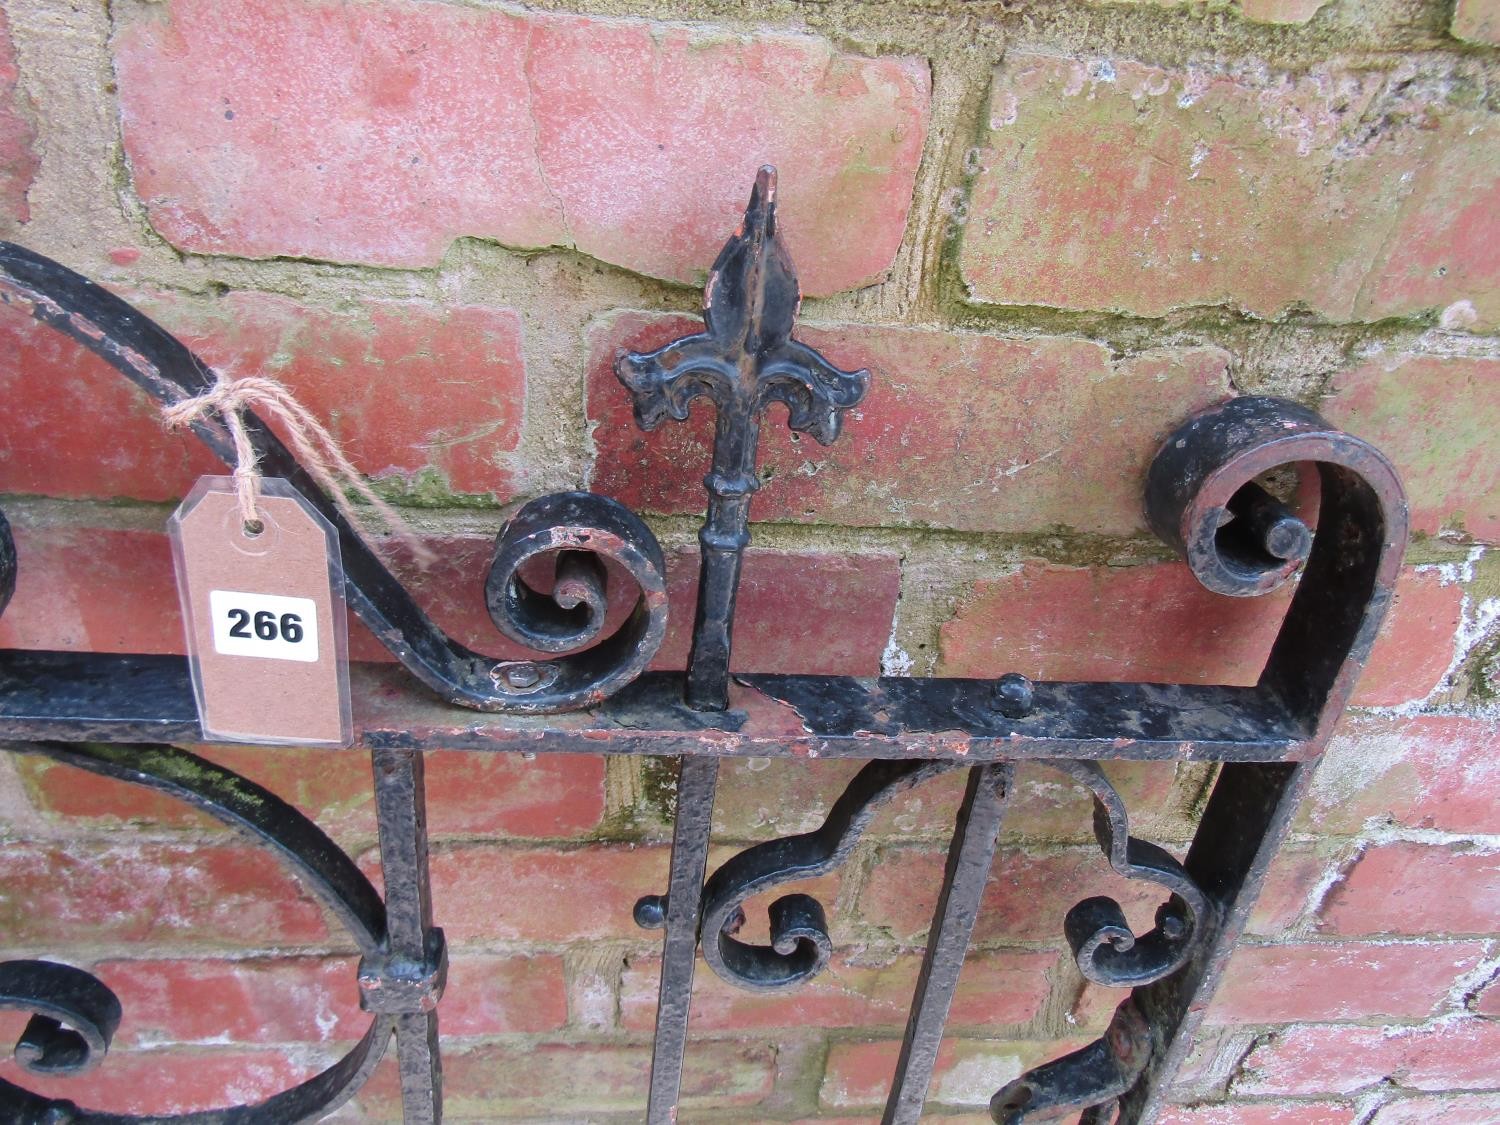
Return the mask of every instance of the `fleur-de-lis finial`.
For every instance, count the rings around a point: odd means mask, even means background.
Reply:
[[[758,172],[743,222],[718,255],[705,288],[703,315],[707,331],[682,337],[651,353],[620,353],[614,372],[633,395],[637,424],[649,431],[667,419],[686,420],[693,397],[707,396],[718,408],[712,470],[705,480],[711,499],[701,535],[702,569],[687,683],[687,702],[701,711],[727,708],[732,619],[743,551],[749,540],[748,520],[750,500],[760,483],[756,471],[760,415],[772,401],[785,403],[790,427],[829,445],[840,433],[842,413],[861,401],[868,387],[869,371],[846,372],[830,364],[817,351],[790,338],[801,298],[794,267],[776,226],[776,169],[764,165]]]

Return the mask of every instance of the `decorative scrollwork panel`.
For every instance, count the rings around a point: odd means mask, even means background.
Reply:
[[[254,782],[179,748],[162,745],[35,743],[18,747],[20,751],[172,796],[212,816],[258,844],[295,872],[305,887],[340,921],[368,963],[388,958],[387,912],[379,894],[349,856],[303,814]],[[36,960],[0,962],[0,1006],[34,1013],[14,1051],[23,1068],[39,1075],[64,1076],[108,1065],[108,1048],[124,1014],[114,993],[95,975],[66,964]],[[137,1118],[75,1106],[71,1101],[47,1098],[0,1080],[0,1109],[14,1121],[104,1123],[171,1120],[200,1125],[233,1121],[259,1125],[320,1117],[351,1097],[370,1076],[394,1033],[396,1016],[376,1007],[368,1029],[340,1060],[314,1076],[255,1105]],[[439,964],[447,962],[436,930]],[[351,979],[348,986],[354,993],[362,982]]]
[[[1136,934],[1113,898],[1085,898],[1056,921],[1085,980],[1132,990],[1099,1041],[1022,1075],[995,1095],[990,1114],[1004,1125],[1082,1112],[1084,1122],[1148,1122],[1159,1109],[1389,606],[1408,531],[1404,496],[1387,459],[1298,403],[1255,395],[1232,399],[1185,421],[1159,451],[1144,486],[1149,524],[1214,594],[1242,597],[1297,583],[1264,671],[1252,686],[1034,681],[1016,672],[991,680],[783,675],[776,669],[731,676],[730,654],[740,568],[749,535],[761,418],[770,403],[785,404],[791,428],[831,443],[870,385],[869,371],[843,371],[793,337],[801,293],[778,226],[774,169],[759,172],[742,222],[713,266],[704,295],[704,330],[614,365],[643,429],[686,417],[695,397],[711,399],[716,419],[692,651],[685,672],[647,671],[667,632],[665,556],[648,525],[615,501],[581,491],[532,498],[499,530],[483,597],[495,627],[537,657],[499,661],[463,646],[439,629],[276,435],[252,415],[245,421],[265,473],[286,478],[339,532],[349,604],[400,666],[353,668],[357,743],[370,752],[384,891],[312,822],[267,790],[167,743],[194,740],[198,732],[186,660],[153,654],[0,652],[0,732],[26,752],[172,795],[234,827],[287,865],[346,927],[362,957],[350,985],[370,1019],[363,1037],[331,1068],[260,1103],[184,1115],[180,1121],[264,1123],[312,1119],[352,1096],[395,1038],[406,1121],[437,1122],[443,1102],[437,1008],[446,987],[447,950],[428,880],[425,751],[642,753],[676,760],[677,802],[668,889],[639,899],[636,920],[665,931],[647,1122],[666,1125],[677,1116],[698,951],[718,976],[752,991],[794,989],[825,967],[833,949],[826,907],[809,894],[781,894],[770,903],[768,945],[742,938],[745,903],[845,863],[881,804],[947,770],[968,772],[884,1120],[905,1125],[919,1119],[1012,792],[1013,762],[1043,761],[1091,793],[1100,866],[1161,893],[1154,925]],[[0,300],[79,342],[163,405],[199,394],[214,378],[189,348],[119,298],[37,253],[0,243]],[[756,844],[707,872],[720,757],[856,757],[866,762],[816,830]],[[104,1065],[121,1010],[104,980],[53,959],[0,963],[0,1006],[30,1013],[16,1056],[32,1070],[56,1074]],[[1098,763],[1122,759],[1223,763],[1185,859],[1131,833],[1129,811]],[[0,1084],[4,1120],[118,1122],[133,1120]],[[1267,475],[1293,468],[1318,480],[1316,524],[1282,502]],[[0,612],[11,598],[21,558],[0,512]],[[193,423],[194,434],[226,462],[234,457],[227,428],[212,416]],[[608,607],[628,603],[612,631]],[[634,587],[610,597],[615,577]]]

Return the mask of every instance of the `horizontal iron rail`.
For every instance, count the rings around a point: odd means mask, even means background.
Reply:
[[[393,664],[356,664],[350,669],[357,745],[384,748],[776,757],[927,758],[969,763],[1036,758],[1285,762],[1315,752],[1307,732],[1266,688],[1037,681],[1033,714],[1010,719],[983,706],[991,682],[960,679],[876,679],[758,674],[735,676],[727,712],[699,712],[683,704],[683,673],[650,673],[588,711],[542,717],[480,714],[443,704]],[[127,655],[13,650],[0,653],[0,739],[202,742],[186,657],[165,655]]]

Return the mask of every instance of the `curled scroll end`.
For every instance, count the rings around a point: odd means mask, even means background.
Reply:
[[[992,1120],[1000,1125],[1027,1125],[1037,1122],[1062,1119],[1081,1110],[1083,1122],[1105,1122],[1117,1100],[1133,1086],[1151,1058],[1149,1027],[1132,999],[1127,999],[1116,1011],[1103,1037],[1086,1047],[1027,1072],[995,1093],[989,1105]]]
[[[1134,935],[1118,902],[1105,896],[1081,901],[1065,915],[1064,932],[1082,976],[1091,981],[1108,987],[1133,987],[1147,985],[1172,973],[1185,964],[1200,929],[1194,912],[1179,898],[1174,898],[1157,909],[1155,928],[1141,936]]]
[[[1236,597],[1267,593],[1288,581],[1306,560],[1316,567],[1313,531],[1257,483],[1257,478],[1286,465],[1315,464],[1320,474],[1319,522],[1327,532],[1334,511],[1339,541],[1357,540],[1395,567],[1406,542],[1408,519],[1405,497],[1398,476],[1388,460],[1369,443],[1333,427],[1312,410],[1284,399],[1250,396],[1228,400],[1193,417],[1170,436],[1154,458],[1147,480],[1145,513],[1153,530],[1185,559],[1205,588]]]
[[[3,512],[0,512],[0,615],[4,612],[14,592],[17,569],[17,562],[14,542],[9,524]]]
[[[816,975],[827,965],[832,953],[832,942],[828,933],[824,909],[816,899],[804,894],[793,894],[774,900],[769,910],[772,948],[784,957],[800,956],[808,962],[804,977]]]
[[[641,430],[652,431],[667,420],[685,421],[689,416],[693,399],[702,394],[723,394],[729,383],[728,368],[719,348],[711,338],[701,333],[681,337],[648,354],[619,349],[613,367],[616,377],[630,394],[636,423]]]
[[[1299,517],[1257,483],[1255,477],[1285,464],[1322,459],[1332,438],[1351,442],[1312,411],[1292,401],[1260,396],[1236,398],[1196,415],[1168,437],[1153,461],[1147,480],[1146,513],[1153,530],[1183,556],[1206,589],[1232,596],[1253,596],[1270,592],[1290,580],[1310,556],[1313,532]]]
[[[92,974],[74,967],[51,962],[24,960],[0,963],[0,1009],[28,1011],[32,1014],[14,1048],[15,1059],[26,1071],[39,1075],[61,1075],[82,1073],[97,1065],[105,1056],[123,1013],[116,995]]]
[[[557,661],[498,661],[489,671],[495,689],[513,709],[544,713],[591,705],[635,679],[647,666],[665,637],[667,610],[664,558],[657,540],[643,522],[617,501],[589,493],[573,492],[548,495],[525,504],[500,532],[485,587],[486,604],[494,624],[506,637],[537,652],[568,655]],[[616,563],[633,581],[639,591],[633,610],[613,634],[604,636],[608,604],[607,560]],[[531,569],[546,570],[550,559],[550,585]]]
[[[795,987],[821,973],[830,961],[833,949],[823,905],[809,895],[797,893],[778,898],[769,907],[770,946],[760,946],[743,943],[733,936],[745,923],[745,915],[736,904],[726,911],[716,907],[712,915],[714,922],[723,919],[717,934],[704,942],[705,959],[721,977],[743,988],[758,991],[773,991]]]
[[[813,348],[790,339],[770,353],[760,375],[757,406],[762,407],[775,400],[787,406],[789,428],[812,436],[822,445],[831,445],[841,433],[843,415],[861,402],[868,391],[871,376],[867,369],[845,371],[835,366]]]
[[[1065,935],[1082,976],[1091,981],[1110,987],[1134,987],[1152,983],[1180,969],[1201,939],[1212,908],[1206,896],[1175,857],[1158,846],[1131,836],[1127,807],[1096,761],[1055,761],[1050,766],[1086,784],[1094,794],[1094,831],[1098,844],[1116,874],[1124,878],[1156,884],[1170,893],[1155,915],[1155,926],[1145,934],[1134,934],[1118,901],[1102,896],[1082,900],[1070,909],[1064,920]]]
[[[775,990],[794,986],[820,973],[830,961],[833,949],[824,908],[815,898],[803,893],[787,893],[769,906],[770,945],[751,945],[736,938],[745,921],[743,905],[754,896],[765,894],[782,885],[826,874],[846,862],[878,808],[897,794],[954,767],[945,761],[877,759],[866,764],[852,780],[815,831],[758,843],[730,858],[708,878],[703,891],[701,937],[703,956],[715,973],[727,982],[753,991]]]

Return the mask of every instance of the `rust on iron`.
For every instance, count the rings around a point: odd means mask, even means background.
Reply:
[[[228,1106],[186,1118],[261,1125],[318,1118],[353,1096],[394,1041],[407,1123],[437,1123],[442,1113],[440,1010],[449,958],[428,881],[425,752],[650,754],[675,758],[680,773],[668,887],[639,889],[635,921],[664,931],[655,1046],[646,1097],[650,1125],[676,1120],[698,954],[729,983],[754,990],[792,989],[819,973],[835,950],[826,907],[811,895],[790,892],[771,901],[768,945],[743,938],[744,906],[752,896],[843,864],[877,808],[896,793],[958,768],[969,773],[883,1123],[918,1121],[1011,789],[1012,762],[1044,761],[1092,792],[1102,865],[1164,893],[1153,928],[1136,935],[1113,899],[1084,899],[1058,923],[1085,978],[1132,990],[1100,1040],[1009,1082],[990,1102],[994,1121],[1014,1125],[1078,1112],[1081,1122],[1149,1122],[1158,1114],[1388,609],[1407,538],[1407,506],[1395,473],[1381,453],[1294,401],[1238,397],[1184,421],[1158,452],[1143,487],[1149,524],[1211,592],[1244,598],[1296,581],[1296,589],[1262,674],[1253,686],[1036,682],[1014,672],[994,679],[824,677],[728,671],[739,569],[749,532],[760,418],[769,402],[786,403],[791,427],[830,443],[869,385],[867,371],[842,371],[791,337],[799,302],[795,271],[778,230],[774,169],[760,170],[743,220],[712,269],[704,298],[705,330],[615,365],[643,428],[685,418],[697,395],[715,404],[716,428],[693,647],[687,672],[646,671],[666,632],[665,561],[650,528],[618,502],[578,491],[535,498],[499,528],[483,596],[496,627],[536,656],[500,662],[457,643],[434,624],[269,429],[246,417],[265,472],[289,480],[339,531],[349,604],[400,663],[352,668],[358,744],[370,752],[384,891],[311,821],[270,791],[170,744],[201,740],[186,659],[152,654],[0,651],[0,735],[10,752],[32,754],[173,796],[240,830],[290,868],[343,925],[362,955],[353,988],[371,1019],[362,1039],[323,1072],[253,1105]],[[35,252],[0,243],[0,301],[77,340],[161,403],[200,392],[213,375],[186,346],[119,298]],[[718,760],[732,756],[868,759],[816,830],[757,844],[707,872]],[[103,1065],[122,1012],[105,976],[38,959],[0,964],[0,1006],[31,1013],[15,1053],[28,1070],[62,1075]],[[1219,774],[1184,860],[1131,834],[1127,806],[1098,763],[1148,759],[1219,762]],[[105,1109],[96,1114],[0,1080],[0,1119],[120,1121]],[[1318,518],[1312,527],[1266,486],[1266,474],[1292,466],[1318,474]],[[608,562],[636,588],[623,624],[607,632]],[[14,595],[18,562],[9,525],[0,512],[0,613]],[[208,418],[192,430],[220,458],[234,459],[223,426]]]

